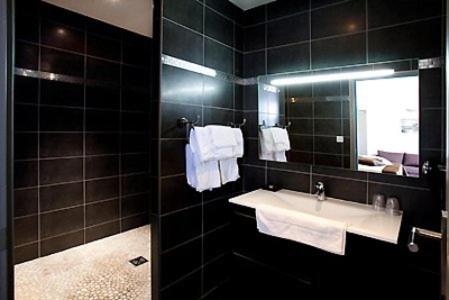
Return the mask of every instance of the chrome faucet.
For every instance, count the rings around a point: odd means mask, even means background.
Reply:
[[[315,187],[316,191],[315,195],[316,195],[319,201],[323,201],[326,200],[326,197],[324,183],[320,181],[318,181],[317,183],[316,181]]]

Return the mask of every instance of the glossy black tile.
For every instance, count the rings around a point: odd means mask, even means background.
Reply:
[[[125,174],[136,173],[145,172],[148,170],[149,166],[149,160],[150,158],[147,152],[142,154],[123,154],[121,157],[121,174]]]
[[[143,211],[148,211],[149,207],[149,199],[148,194],[139,194],[141,195],[136,195],[132,196],[124,197],[121,202],[121,209],[122,217],[126,217],[135,215],[140,213]]]
[[[90,242],[93,241],[110,236],[117,234],[120,232],[120,222],[118,221],[114,221],[112,222],[91,227],[86,229],[86,242]]]
[[[79,158],[74,159],[63,159],[45,160],[40,162],[40,184],[49,184],[76,181],[82,180],[83,174],[83,159]],[[71,172],[67,172],[68,169]]]
[[[201,239],[197,239],[189,243],[166,253],[162,254],[160,258],[160,262],[162,267],[161,278],[161,283],[162,287],[166,286],[171,283],[185,275],[186,275],[193,271],[201,265]],[[199,280],[198,284],[201,286]],[[190,281],[189,284],[193,284]]]
[[[234,26],[233,22],[226,18],[220,15],[208,8],[206,8],[205,23],[205,34],[210,37],[215,39],[229,46],[234,47]]]
[[[85,151],[86,155],[112,154],[119,154],[119,133],[85,133]]]
[[[130,32],[124,32],[123,35],[122,54],[122,58],[125,63],[142,67],[148,67],[151,65],[152,49],[152,40],[140,35]]]
[[[265,185],[266,177],[266,172],[264,168],[247,166],[243,166],[242,168],[243,180],[243,190],[247,192],[258,189],[264,186]]]
[[[201,1],[203,2],[208,6],[219,12],[224,15],[228,18],[235,20],[239,14],[241,10],[231,3],[225,1],[217,0],[204,0],[206,1]]]
[[[38,127],[37,117],[38,113],[37,107],[33,106],[25,105],[15,104],[14,109],[15,107],[14,129],[17,131],[37,131]]]
[[[84,76],[84,59],[82,55],[74,54],[53,49],[41,47],[40,64],[40,70],[45,72],[82,77]]]
[[[201,207],[194,207],[162,217],[161,224],[162,235],[161,238],[161,244],[162,250],[166,250],[170,248],[180,244],[188,240],[192,239],[201,234],[202,214]],[[179,228],[183,228],[183,230],[179,230]]]
[[[266,30],[265,23],[261,25],[253,26],[244,28],[243,32],[244,48],[245,51],[251,51],[258,50],[262,49],[266,47]]]
[[[278,187],[307,193],[310,191],[310,176],[309,174],[290,172],[292,171],[285,171],[269,169],[267,171],[267,183],[272,184]]]
[[[331,6],[317,10],[312,11],[311,20],[312,35],[311,36],[313,39],[342,34],[349,34],[365,30],[365,24],[366,20],[365,15],[365,2],[356,0],[357,1],[348,1],[338,5]]]
[[[150,128],[149,115],[148,113],[136,112],[122,112],[121,115],[121,130],[124,131],[135,131],[133,132],[140,131],[144,132],[146,131],[148,132]]]
[[[90,110],[86,110],[86,131],[119,131],[119,127],[120,125],[119,121],[120,115],[118,111],[110,111]]]
[[[224,198],[222,199],[216,200],[208,203],[204,205],[203,210],[203,228],[204,232],[208,232],[216,228],[224,225],[229,223],[231,219],[231,212],[229,206],[228,199]]]
[[[87,58],[87,68],[86,73],[87,79],[93,80],[106,81],[110,82],[119,83],[120,81],[120,65],[116,63],[109,62],[97,59],[91,58]]]
[[[264,50],[256,52],[243,55],[243,76],[246,78],[253,77],[266,74],[266,57],[265,52]]]
[[[89,157],[85,159],[85,174],[86,178],[104,177],[113,176],[117,176],[119,171],[119,157],[114,155],[115,156],[93,157]]]
[[[307,11],[309,8],[309,1],[305,0],[284,0],[282,1],[276,1],[267,5],[267,16],[268,20],[287,16],[289,15]]]
[[[19,264],[27,261],[32,260],[38,257],[38,244],[37,242],[35,243],[17,247],[14,248],[14,264]]]
[[[216,79],[209,77],[204,78],[203,103],[204,106],[211,106],[221,108],[234,109],[234,84],[227,81]]]
[[[195,104],[202,104],[203,84],[203,76],[199,74],[164,65],[162,68],[161,97],[163,101],[177,102]]]
[[[33,242],[38,239],[38,234],[37,229],[38,217],[35,215],[31,216],[20,218],[14,220],[14,242],[15,246]]]
[[[269,74],[287,72],[291,71],[295,71],[306,70],[310,68],[309,44],[302,44],[277,48],[268,50],[267,61],[267,71]]]
[[[26,159],[37,158],[38,154],[38,133],[16,133],[14,136],[14,159]]]
[[[205,64],[209,67],[229,74],[233,74],[234,66],[234,52],[232,49],[206,38],[205,43]]]
[[[83,109],[73,109],[50,107],[40,107],[40,130],[45,131],[83,131]]]
[[[55,157],[74,156],[79,156],[83,155],[83,133],[41,133],[39,145],[40,145],[40,157],[43,158]]]
[[[203,31],[203,5],[197,1],[193,0],[185,0],[181,1],[177,0],[167,0],[164,4],[164,10],[163,15],[164,17],[202,33]]]
[[[365,34],[362,33],[353,35],[316,41],[312,42],[312,68],[315,69],[330,67],[341,66],[366,63]]]
[[[341,120],[337,119],[315,119],[314,122],[314,133],[317,135],[324,135],[333,136],[342,135]]]
[[[196,116],[201,116],[202,112],[201,107],[174,103],[161,102],[161,118],[162,122],[161,127],[161,138],[186,138],[186,133],[184,128],[179,128],[177,125],[177,119],[183,117],[194,120],[198,117]]]
[[[38,189],[36,188],[34,189],[18,190],[14,191],[14,217],[21,217],[38,213]]]
[[[84,192],[83,183],[71,183],[69,184],[65,184],[47,187],[41,187],[39,191],[40,212],[44,212],[71,207],[78,206],[83,204],[83,194]]]
[[[292,119],[290,120],[292,123],[290,128],[290,132],[294,134],[313,134],[313,123],[314,123],[312,119]]]
[[[146,134],[134,133],[125,133],[123,134],[122,135],[121,142],[121,146],[122,152],[127,153],[133,153],[144,152],[148,151],[149,147],[148,135]]]
[[[83,227],[83,222],[84,218],[83,213],[83,207],[76,208],[72,208],[59,211],[42,214],[40,215],[41,233],[41,238],[47,238],[53,236],[58,235],[84,228]]]
[[[163,53],[172,56],[192,62],[199,64],[202,64],[203,57],[202,36],[189,30],[179,26],[169,21],[165,20],[163,22],[164,31],[163,44]]]
[[[83,85],[77,84],[73,84],[48,80],[41,80],[40,91],[40,103],[45,104],[52,105],[69,106],[73,106],[82,107],[84,104],[84,90]]]
[[[161,299],[166,300],[174,300],[182,298],[193,299],[197,299],[201,297],[201,271],[197,271],[169,287],[161,292]]]
[[[207,265],[204,270],[204,279],[205,277],[204,290],[210,292],[219,285],[230,279],[232,267],[232,263],[230,255],[225,256],[220,258]],[[213,297],[209,299],[214,299]],[[221,298],[216,298],[219,299]]]
[[[41,27],[41,43],[45,45],[68,50],[74,51],[80,53],[84,53],[85,43],[85,36],[83,31],[51,22],[43,21]]]
[[[419,58],[438,57],[442,55],[441,38],[441,19],[433,19],[382,29],[369,32],[369,44],[368,48],[369,62],[376,62],[407,58]],[[413,32],[413,39],[408,38],[408,32]]]
[[[84,241],[84,234],[83,230],[82,230],[71,233],[47,239],[41,241],[41,255],[44,256],[52,254],[77,246],[82,245]]]
[[[86,51],[89,55],[108,59],[116,61],[121,61],[121,44],[118,40],[102,37],[98,35],[88,34],[86,44]]]
[[[150,191],[149,190],[149,178],[147,174],[139,174],[137,175],[131,175],[123,176],[122,179],[122,187],[121,194],[122,196],[127,195],[141,193]]]
[[[143,212],[143,213],[122,219],[121,222],[122,231],[125,231],[140,227],[149,224],[150,220],[149,213],[147,212]]]
[[[242,25],[246,25],[247,26],[257,24],[266,21],[266,7],[264,6],[260,6],[255,8],[244,11],[240,20]]]
[[[20,162],[14,162],[14,185],[16,188],[36,186],[38,183],[38,165],[37,161],[24,161]]]
[[[370,29],[378,27],[385,26],[427,18],[441,16],[443,7],[441,0],[432,0],[426,1],[425,6],[421,1],[417,0],[404,1],[400,0],[391,1],[371,0],[368,3],[368,22]]]
[[[30,16],[23,15],[19,12],[17,12],[15,18],[15,35],[16,39],[32,42],[38,42],[39,38],[39,20],[36,16],[28,15]]]
[[[269,47],[278,46],[305,41],[310,39],[309,24],[309,14],[300,14],[285,18],[284,18],[267,23],[267,46]]]
[[[22,42],[16,42],[15,51],[15,66],[21,68],[34,70],[38,70],[39,66],[39,48],[34,45]]]
[[[113,199],[115,200],[106,201],[90,204],[86,206],[86,226],[93,226],[99,224],[108,222],[119,218],[120,204],[118,199]]]
[[[86,202],[94,202],[114,198],[118,198],[119,194],[119,180],[118,176],[113,178],[101,179],[91,180],[86,183],[85,187],[86,191],[85,190],[86,196]]]
[[[17,74],[14,78],[14,97],[16,103],[31,103],[36,104],[38,100],[38,83],[39,85],[38,79],[27,77],[17,76]]]
[[[167,213],[185,208],[202,203],[201,202],[201,194],[197,192],[187,184],[185,175],[180,175],[178,176],[163,178],[161,182],[161,213]],[[178,197],[179,194],[186,195],[183,197]]]
[[[234,121],[234,112],[231,110],[226,109],[210,108],[205,108],[204,111],[204,123],[208,125],[222,125],[227,126],[229,123]]]
[[[161,175],[163,176],[179,174],[185,172],[185,148],[186,142],[183,140],[163,140],[160,145],[161,149]]]

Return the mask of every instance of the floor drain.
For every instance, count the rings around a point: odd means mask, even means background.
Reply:
[[[137,267],[138,266],[143,264],[147,262],[148,262],[148,260],[142,256],[135,258],[129,261],[132,264]]]

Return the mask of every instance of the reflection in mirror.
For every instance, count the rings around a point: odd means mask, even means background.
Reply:
[[[355,170],[415,177],[419,177],[419,79],[417,71],[395,73],[391,70],[346,73],[334,71],[314,72],[312,76],[294,74],[265,76],[259,77],[259,158],[263,160],[285,162],[292,162],[350,169]]]

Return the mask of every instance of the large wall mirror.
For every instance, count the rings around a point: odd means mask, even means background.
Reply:
[[[369,67],[358,71],[347,71],[337,70],[323,72],[278,74],[270,76],[262,76],[258,78],[259,111],[259,158],[263,160],[301,163],[412,177],[420,177],[420,137],[419,114],[420,110],[419,87],[419,71],[396,72],[392,69],[377,69]]]

